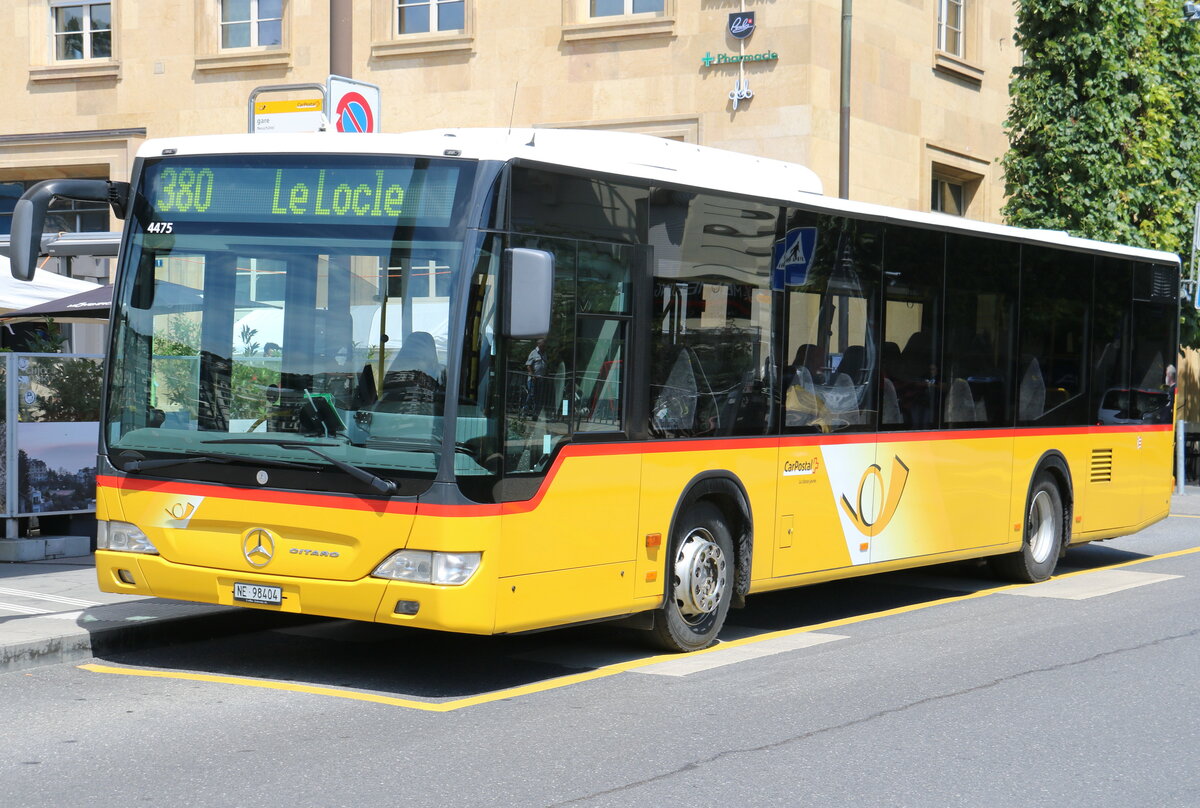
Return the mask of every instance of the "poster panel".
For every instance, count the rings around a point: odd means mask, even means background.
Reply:
[[[17,354],[16,359],[17,422],[13,431],[17,449],[17,515],[82,512],[95,509],[95,461],[98,443],[101,372],[101,358],[64,355],[33,355]]]

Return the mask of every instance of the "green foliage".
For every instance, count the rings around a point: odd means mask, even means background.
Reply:
[[[66,342],[56,322],[50,317],[44,317],[45,331],[29,334],[25,340],[25,352],[32,353],[57,353],[61,352]]]
[[[1175,252],[1190,250],[1194,204],[1200,199],[1200,24],[1186,22],[1175,0],[1129,0],[1118,4],[1094,0],[1019,0],[1015,41],[1024,52],[1024,63],[1015,69],[1007,129],[1012,147],[1003,160],[1008,198],[1003,214],[1013,225],[1063,230],[1075,235]],[[1190,345],[1200,345],[1200,337],[1193,328]]]
[[[248,324],[244,324],[241,329],[242,353],[245,356],[251,356],[257,353],[261,344],[252,340],[257,333],[257,329],[251,328]]]
[[[266,396],[266,389],[269,384],[279,384],[279,374],[278,368],[269,368],[241,362],[234,358],[231,369],[231,392],[229,417],[234,419],[249,418],[255,419],[266,418],[268,414],[268,402]],[[259,333],[248,325],[243,325],[240,332],[242,357],[251,357],[258,353],[261,344],[253,339]]]
[[[234,360],[231,370],[231,393],[229,417],[234,419],[247,418],[266,418],[270,409],[266,393],[268,385],[278,385],[280,381],[279,369],[238,362]]]
[[[1200,311],[1184,302],[1182,310],[1180,333],[1180,343],[1184,346],[1194,348],[1200,348]]]
[[[195,420],[198,410],[198,377],[200,345],[200,326],[198,321],[185,315],[169,315],[164,329],[155,333],[153,341],[155,397],[151,400],[152,405],[164,410],[187,410],[190,419]]]
[[[165,327],[155,334],[153,344],[156,397],[154,406],[166,411],[183,409],[193,421],[199,416],[200,323],[187,315],[170,315]],[[267,411],[266,387],[281,382],[276,360],[256,359],[261,365],[240,361],[236,356],[231,358],[228,418],[265,418]],[[234,353],[250,358],[258,352],[260,344],[254,340],[257,330],[244,325],[239,335],[241,344]]]
[[[79,423],[99,420],[100,400],[102,380],[102,367],[99,360],[64,356],[60,358],[31,358],[28,370],[33,385],[39,392],[36,403],[31,406],[33,419],[42,422]]]
[[[33,404],[27,405],[22,417],[42,422],[86,422],[99,420],[99,409],[102,378],[102,366],[97,360],[65,356],[60,358],[31,357],[27,371],[32,386],[38,393]],[[27,336],[25,348],[27,352],[43,354],[60,353],[66,341],[53,319],[48,316],[45,320],[45,332]]]

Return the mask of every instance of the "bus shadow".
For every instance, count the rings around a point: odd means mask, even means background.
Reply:
[[[752,636],[754,632],[788,630],[861,617],[892,610],[925,605],[1009,586],[1012,582],[995,578],[984,560],[975,560],[865,576],[758,595],[750,598],[746,609],[731,612],[726,626],[738,629],[737,637]],[[1069,550],[1058,566],[1056,575],[1109,567],[1149,557],[1148,555],[1089,543]]]
[[[1151,554],[1128,551],[1100,543],[1090,543],[1069,550],[1065,558],[1061,559],[1056,571],[1057,574],[1103,568],[1150,558]]]
[[[542,682],[608,664],[639,658],[655,653],[636,637],[602,626],[586,626],[530,635],[492,637],[450,634],[344,620],[320,619],[300,625],[281,619],[279,626],[246,633],[228,634],[186,643],[106,654],[103,659],[116,664],[369,691],[395,697],[439,701],[475,696]],[[559,659],[542,652],[558,641],[573,647],[603,647],[605,659],[597,664],[576,664],[571,658]]]
[[[644,633],[606,623],[524,635],[490,637],[449,634],[335,619],[294,619],[255,611],[259,619],[242,632],[228,626],[212,635],[175,644],[104,654],[105,660],[124,665],[351,689],[434,702],[480,696],[512,688],[545,683],[564,676],[660,655]],[[991,576],[985,563],[966,562],[843,580],[752,596],[744,609],[731,610],[721,638],[728,640],[798,629],[915,606],[927,605],[1009,585]],[[1062,573],[1102,568],[1146,557],[1140,554],[1089,544],[1070,551],[1059,568]]]

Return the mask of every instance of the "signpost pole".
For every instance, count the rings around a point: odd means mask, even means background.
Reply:
[[[352,27],[353,19],[352,0],[330,0],[330,74],[350,76],[352,71]]]
[[[1194,215],[1193,236],[1189,268],[1185,287],[1196,308],[1200,309],[1200,275],[1196,263],[1198,247],[1200,247],[1200,202],[1197,202]]]
[[[19,482],[18,451],[16,444],[16,426],[18,419],[16,353],[4,353],[0,358],[4,363],[4,416],[4,451],[6,464],[4,501],[4,513],[10,515],[5,520],[5,538],[14,539],[19,537],[19,520],[14,516],[18,510],[18,486]]]
[[[1176,480],[1176,493],[1181,495],[1185,493],[1186,477],[1186,439],[1188,422],[1182,420],[1177,422],[1177,427],[1175,444],[1176,454],[1175,462]]]
[[[842,0],[841,50],[839,132],[839,198],[849,199],[850,163],[850,144],[851,86],[850,82],[852,31],[852,0]]]

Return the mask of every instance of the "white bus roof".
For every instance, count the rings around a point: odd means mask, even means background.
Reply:
[[[1176,254],[1073,237],[1062,231],[1034,230],[987,223],[944,214],[924,213],[824,196],[821,181],[813,171],[801,165],[639,134],[601,130],[463,128],[430,130],[393,134],[310,133],[213,135],[148,140],[139,147],[137,157],[150,158],[164,155],[325,153],[330,154],[397,154],[502,161],[517,159],[617,176],[623,176],[791,203],[818,210],[867,217],[878,221],[923,226],[942,230],[1114,254],[1162,263],[1179,264]]]

